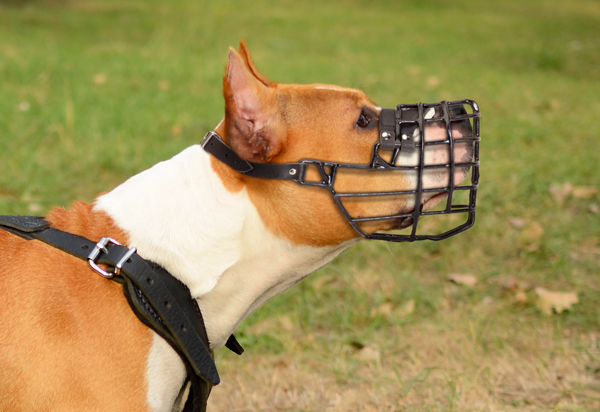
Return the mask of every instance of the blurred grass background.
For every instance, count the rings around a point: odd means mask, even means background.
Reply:
[[[594,0],[471,1],[271,1],[39,0],[0,0],[0,214],[43,214],[53,205],[68,206],[74,199],[90,200],[132,175],[200,140],[222,117],[221,83],[228,48],[244,37],[260,70],[273,80],[286,83],[329,83],[364,89],[379,106],[469,98],[478,101],[482,111],[481,178],[476,227],[442,243],[390,244],[365,241],[295,288],[266,305],[242,325],[237,335],[248,351],[240,358],[221,350],[217,355],[223,381],[211,398],[212,411],[503,411],[507,410],[600,411],[600,245],[598,120],[600,116],[600,3]],[[580,302],[564,313],[547,316],[537,308],[535,287],[576,293]],[[472,274],[478,282],[470,287],[447,282],[449,274]]]

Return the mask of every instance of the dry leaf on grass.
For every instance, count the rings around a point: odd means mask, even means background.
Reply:
[[[528,299],[526,293],[522,290],[517,290],[514,296],[514,303],[518,305],[525,305],[528,303]]]
[[[543,236],[544,234],[544,230],[540,223],[534,222],[532,222],[523,229],[522,233],[524,237],[530,240],[534,240],[539,238]]]
[[[528,290],[532,287],[530,284],[511,276],[505,276],[503,277],[498,277],[491,280],[490,279],[490,283],[495,283],[503,289],[510,291],[517,291],[521,290],[522,291]]]
[[[98,73],[93,76],[92,80],[94,84],[99,85],[105,84],[107,80],[107,75],[103,73]]]
[[[593,186],[574,186],[570,183],[566,183],[558,184],[559,183],[552,184],[549,189],[552,198],[558,203],[562,204],[567,197],[571,196],[578,199],[590,199],[594,197],[598,192],[597,188]]]
[[[574,198],[585,199],[589,199],[593,197],[598,193],[598,189],[596,187],[590,186],[574,186],[572,190],[572,195]]]
[[[521,229],[525,227],[527,225],[527,221],[524,219],[516,217],[508,217],[507,220],[509,224],[513,227],[517,229]]]
[[[526,250],[530,252],[534,252],[540,248],[541,244],[541,239],[544,234],[544,230],[542,226],[537,222],[533,222],[528,225],[521,231],[521,235],[523,243],[522,245]]]
[[[357,355],[356,355],[359,360],[366,362],[370,362],[375,361],[373,362],[379,363],[381,358],[381,355],[379,351],[368,346],[366,346],[361,349],[359,349]]]
[[[554,292],[538,286],[535,290],[538,297],[536,305],[540,310],[550,316],[554,311],[557,313],[561,313],[565,310],[570,310],[572,306],[578,302],[578,298],[576,292]]]
[[[181,135],[182,131],[182,127],[179,125],[176,124],[171,127],[171,134],[173,137],[177,137]]]
[[[512,297],[514,304],[521,305],[527,305],[529,302],[526,291],[532,288],[530,284],[511,276],[503,276],[489,280],[489,283],[495,284],[501,288],[505,293],[508,292]]]
[[[161,80],[158,82],[158,86],[161,90],[165,91],[169,89],[170,88],[170,84],[169,81],[165,80]]]
[[[477,283],[477,279],[474,275],[470,274],[451,274],[448,276],[448,280],[458,285],[460,285],[472,287]]]
[[[281,316],[278,318],[279,324],[283,330],[288,331],[292,331],[296,329],[296,326],[292,320],[289,316]]]
[[[31,107],[30,103],[26,101],[21,101],[17,106],[20,111],[24,112],[29,111],[29,110]]]
[[[384,315],[382,316],[387,316],[391,315],[393,309],[393,305],[389,302],[386,302],[371,310],[371,315],[373,316],[377,314]]]
[[[378,306],[371,309],[371,316],[379,315],[388,316],[393,314],[401,318],[403,318],[413,313],[415,308],[415,302],[412,298],[405,303],[399,307],[395,308],[393,304],[389,302],[386,302]]]
[[[573,186],[569,183],[560,184],[556,183],[551,185],[549,189],[551,197],[557,202],[561,203],[572,193]]]
[[[38,213],[42,211],[43,210],[43,206],[37,203],[30,203],[28,206],[28,210],[33,213]]]
[[[438,86],[440,82],[438,77],[433,75],[427,77],[427,86],[433,88]]]
[[[398,310],[399,316],[403,317],[407,316],[413,313],[415,308],[415,301],[414,299],[410,299]]]

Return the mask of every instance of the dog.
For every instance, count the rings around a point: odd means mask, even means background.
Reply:
[[[55,228],[93,240],[109,236],[124,245],[135,245],[139,255],[161,265],[186,286],[202,310],[211,351],[222,347],[241,321],[274,296],[279,295],[362,239],[349,223],[328,191],[286,180],[256,178],[239,173],[203,150],[200,145],[195,145],[133,177],[111,191],[96,198],[92,204],[76,201],[69,209],[53,208],[45,218]],[[140,322],[132,312],[119,284],[99,277],[85,262],[41,242],[26,240],[0,229],[0,411],[180,411],[186,370],[180,357],[164,339]],[[243,40],[237,50],[230,48],[223,84],[225,117],[214,129],[242,160],[262,164],[284,164],[304,159],[319,159],[347,164],[369,164],[374,145],[379,139],[377,123],[381,109],[360,90],[328,85],[279,84],[268,79],[258,71]],[[419,199],[405,195],[388,196],[380,200],[348,199],[343,204],[348,213],[360,217],[396,215],[417,208],[430,209],[446,195],[429,191]],[[336,191],[385,191],[392,187],[411,191],[417,184],[415,175],[395,171],[363,174],[349,170],[337,173]],[[402,228],[401,219],[365,220],[360,225],[366,233]],[[448,180],[448,170],[425,174],[423,188],[435,187],[439,180]],[[447,162],[448,153],[433,146],[425,156],[425,163]],[[433,124],[425,130],[425,141],[445,139],[446,129]],[[453,157],[467,162],[473,154],[468,145],[455,144]],[[323,180],[317,167],[308,167],[305,180],[317,182]],[[416,154],[401,155],[395,163],[412,164]],[[455,168],[454,182],[463,181],[467,168]],[[461,137],[461,131],[457,129],[453,138]]]

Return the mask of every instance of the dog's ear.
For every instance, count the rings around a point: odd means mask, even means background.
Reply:
[[[225,138],[234,151],[244,160],[266,163],[281,150],[281,142],[277,139],[276,132],[269,125],[269,118],[274,115],[272,110],[274,97],[269,88],[255,73],[248,64],[249,54],[245,58],[232,48],[229,49],[229,59],[223,85],[223,92],[225,100]]]
[[[270,80],[260,73],[254,64],[249,50],[246,44],[243,39],[240,39],[240,43],[239,45],[238,52],[245,62],[256,78],[260,80],[263,84],[269,87],[274,86],[276,83]]]

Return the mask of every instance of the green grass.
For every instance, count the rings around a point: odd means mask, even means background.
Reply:
[[[42,214],[53,205],[68,206],[74,199],[90,200],[130,176],[198,141],[222,118],[221,81],[228,47],[244,37],[260,70],[274,80],[287,83],[330,83],[361,88],[381,106],[469,98],[477,100],[482,110],[481,177],[476,227],[442,243],[390,244],[365,241],[295,288],[266,305],[243,324],[237,334],[249,352],[238,359],[223,351],[217,355],[224,382],[214,393],[212,410],[361,411],[487,411],[522,410],[592,411],[599,409],[600,327],[600,195],[583,198],[570,196],[560,203],[550,196],[550,185],[562,183],[600,188],[598,139],[600,111],[600,3],[596,1],[354,1],[161,1],[147,0],[0,1],[0,214]],[[535,307],[534,287],[577,292],[581,302],[560,315],[545,316]],[[510,276],[528,284],[526,304],[514,304],[515,294],[499,285]],[[449,273],[472,273],[480,280],[473,288],[459,287],[445,281]],[[361,344],[379,354],[379,360],[364,355]],[[530,226],[543,228],[543,234],[528,236]],[[523,219],[524,229],[508,223],[511,218]]]

